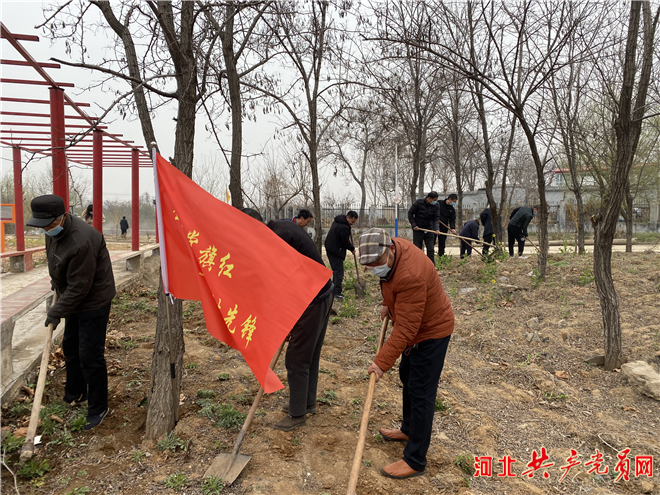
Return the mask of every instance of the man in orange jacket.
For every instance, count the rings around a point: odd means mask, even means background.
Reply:
[[[400,430],[379,429],[384,440],[406,442],[403,459],[384,467],[381,472],[390,478],[403,479],[423,474],[427,463],[426,457],[431,437],[437,389],[451,335],[454,329],[454,314],[449,300],[443,289],[440,279],[433,263],[409,241],[398,238],[392,239],[383,229],[371,228],[359,238],[359,262],[380,278],[383,298],[381,320],[388,315],[393,322],[393,331],[367,371],[376,374],[376,381],[393,366],[398,357],[402,356],[399,368],[399,375],[403,385],[403,420]]]

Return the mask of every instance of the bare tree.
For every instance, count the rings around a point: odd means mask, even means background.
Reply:
[[[48,22],[44,24],[54,37],[65,37],[70,47],[77,46],[80,62],[59,62],[92,70],[129,83],[133,93],[133,105],[139,117],[145,142],[150,149],[156,138],[152,123],[152,111],[165,102],[175,100],[177,108],[173,164],[190,178],[192,174],[196,114],[198,105],[207,91],[207,76],[210,66],[210,56],[217,38],[208,32],[196,28],[196,22],[201,13],[194,2],[182,2],[176,5],[165,1],[148,1],[144,5],[127,2],[92,1],[88,4],[66,4],[64,8],[55,8],[55,14],[48,16]],[[167,300],[161,286],[158,292],[158,310],[145,438],[156,438],[173,429],[178,418],[179,394],[182,372],[184,348],[181,301],[175,299],[171,307],[171,336],[169,331],[166,310]],[[104,58],[98,63],[89,63],[88,59],[99,54],[86,52],[84,39],[97,20],[86,22],[93,5],[102,15],[103,21],[116,35],[115,58]],[[148,48],[138,56],[136,45],[143,43]],[[175,376],[169,380],[171,367],[176,369]],[[134,111],[126,104],[122,111]]]
[[[647,110],[646,101],[653,66],[655,34],[660,12],[660,6],[654,15],[649,1],[631,3],[623,71],[623,78],[618,100],[618,111],[614,126],[616,137],[616,156],[611,168],[609,182],[598,213],[591,218],[595,233],[594,250],[594,275],[601,305],[605,339],[605,369],[610,370],[619,368],[623,362],[619,306],[617,293],[613,283],[611,264],[612,246],[620,210],[633,161],[639,141],[644,116]],[[642,43],[641,68],[638,73],[637,49],[640,35],[640,22],[642,26]]]

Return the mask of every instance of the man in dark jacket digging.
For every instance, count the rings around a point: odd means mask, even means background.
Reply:
[[[525,258],[523,255],[524,251],[525,241],[528,237],[528,226],[534,216],[536,216],[539,208],[535,206],[532,208],[523,206],[516,209],[509,222],[507,232],[508,230],[508,244],[510,257],[514,257],[514,244],[517,239],[518,243],[518,254],[520,258]]]
[[[419,199],[412,205],[408,212],[408,218],[413,230],[413,241],[414,245],[423,250],[423,244],[426,244],[426,253],[431,262],[435,265],[434,251],[435,239],[439,224],[439,218],[438,193],[431,190],[425,198]],[[421,228],[434,231],[435,232],[426,232],[419,229]]]
[[[356,250],[351,240],[351,227],[358,221],[358,214],[351,210],[345,215],[340,215],[336,216],[325,239],[326,254],[333,272],[333,278],[335,295],[335,299],[341,301],[344,297],[342,292],[342,288],[344,273],[344,262],[347,250],[353,252]]]
[[[57,302],[48,310],[45,325],[58,325],[61,318],[65,318],[65,328],[62,343],[66,366],[66,381],[63,401],[70,403],[80,403],[88,401],[87,423],[84,429],[88,430],[100,424],[108,412],[108,383],[106,363],[104,355],[106,332],[112,300],[116,292],[110,257],[102,234],[81,219],[67,214],[61,197],[54,195],[45,195],[34,198],[31,203],[33,217],[26,225],[43,228],[46,235],[46,250],[51,284],[58,296]]]
[[[287,371],[287,379],[290,393],[289,404],[282,409],[288,415],[272,427],[277,430],[290,431],[306,424],[306,414],[315,414],[320,357],[333,300],[333,282],[329,280],[308,306],[294,326],[289,335],[290,340],[286,351],[285,364]],[[292,222],[284,221],[271,221],[266,225],[289,245],[301,254],[323,265],[323,261],[313,241],[307,233]],[[261,215],[255,210],[244,207],[243,212],[263,223]]]
[[[476,218],[465,223],[464,227],[460,232],[460,236],[476,240],[480,239],[479,238],[479,225],[480,219]],[[464,258],[465,256],[470,257],[472,252],[473,246],[471,242],[461,239],[460,242],[460,257]]]
[[[492,224],[492,217],[490,208],[486,207],[480,214],[480,220],[482,225],[484,226],[483,237],[484,242],[492,244],[495,236],[494,228]],[[484,255],[488,254],[489,250],[489,246],[484,244],[483,251]],[[501,230],[502,220],[500,215],[499,220],[500,231]]]
[[[452,234],[456,234],[455,226],[456,218],[456,212],[454,207],[458,198],[457,194],[450,194],[444,201],[439,203],[439,218],[440,222],[439,229],[440,233],[446,233],[451,232]],[[448,237],[444,235],[438,235],[438,255],[442,257],[445,253],[445,244]]]
[[[382,468],[384,476],[401,479],[422,475],[427,462],[426,457],[431,438],[437,389],[450,338],[454,328],[454,314],[449,300],[444,291],[435,267],[428,263],[423,253],[410,242],[399,238],[391,239],[385,230],[374,228],[360,236],[359,249],[360,264],[367,266],[372,273],[380,278],[383,299],[380,319],[389,316],[393,323],[392,332],[368,369],[368,373],[375,373],[377,381],[391,368],[400,355],[399,376],[403,384],[403,421],[400,429],[380,429],[380,433],[385,440],[406,443],[402,459]]]

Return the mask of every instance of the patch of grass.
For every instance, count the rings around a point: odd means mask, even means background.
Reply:
[[[31,406],[25,403],[14,403],[9,409],[9,415],[13,417],[19,417],[31,414]]]
[[[342,306],[338,312],[338,316],[342,318],[356,318],[358,315],[358,311],[355,305],[355,301],[352,298],[346,297],[343,302]]]
[[[209,477],[205,477],[202,483],[202,491],[203,495],[219,495],[225,489],[225,485],[221,477],[207,476]]]
[[[69,484],[72,478],[70,477],[72,476],[64,476],[58,480],[58,482],[61,486],[65,486]]]
[[[556,394],[553,392],[549,392],[551,393],[544,393],[544,397],[549,401],[562,401],[566,400],[570,397],[569,396],[565,394]]]
[[[79,487],[75,488],[68,492],[67,493],[66,495],[85,495],[89,493],[91,489],[86,486],[82,486],[84,487]]]
[[[19,450],[22,446],[24,442],[25,438],[23,437],[14,437],[11,433],[6,436],[2,443],[2,454],[10,454]]]
[[[164,483],[166,487],[178,492],[185,487],[188,486],[189,482],[187,478],[184,474],[180,473],[176,473],[171,475],[165,479]]]
[[[206,399],[211,399],[216,397],[216,392],[212,390],[208,389],[201,389],[197,391],[197,397],[201,399],[208,398]]]
[[[76,473],[76,475],[79,477],[86,477],[88,476],[88,472],[85,470],[81,470]]]
[[[366,339],[367,342],[374,342],[376,339],[376,337],[372,335],[373,336],[368,336]]]
[[[131,456],[131,461],[140,463],[145,456],[145,453],[139,450],[135,451],[134,451]]]
[[[365,467],[370,467],[372,466],[372,462],[369,460],[365,459],[364,458],[363,463]]]
[[[336,316],[337,317],[334,317],[330,320],[330,324],[336,324],[341,322],[343,320],[340,317]]]
[[[121,339],[123,340],[119,340],[119,342],[125,350],[129,351],[138,347],[138,344],[131,339]]]
[[[44,458],[41,462],[33,458],[26,462],[17,473],[18,476],[28,479],[32,479],[34,478],[41,477],[45,474],[50,471],[49,460]]]
[[[531,275],[532,281],[532,288],[538,288],[543,280],[539,271],[536,267],[532,271],[532,277]]]
[[[321,373],[327,374],[331,374],[330,370],[324,368],[320,368],[319,371]]]
[[[58,445],[64,447],[71,447],[76,443],[70,431],[67,430],[65,425],[63,432],[55,439],[47,443],[47,445]]]
[[[474,463],[474,459],[472,455],[466,454],[462,454],[457,456],[456,456],[454,461],[454,465],[458,466],[462,471],[471,476],[475,473]]]
[[[217,428],[230,429],[240,427],[243,423],[247,415],[237,410],[230,404],[215,404],[210,402],[210,400],[198,401],[198,403],[203,406],[198,413],[198,415],[211,419]]]
[[[384,440],[383,436],[379,433],[374,436],[374,441],[378,443],[380,443],[384,442]]]
[[[191,363],[187,363],[184,367],[189,370],[198,370],[200,366],[197,363],[193,362],[189,362]]]
[[[435,403],[435,411],[445,411],[449,409],[449,404],[445,401],[440,401],[442,400],[436,398]]]
[[[44,435],[53,435],[61,429],[62,425],[58,422],[48,417],[42,420],[40,427],[41,427],[41,433]]]
[[[301,445],[301,439],[299,437],[295,437],[293,440],[293,445],[297,446]]]
[[[579,278],[578,279],[578,284],[583,286],[591,284],[595,279],[591,268],[587,267],[587,268],[583,269]]]
[[[435,263],[436,267],[438,270],[442,270],[450,268],[453,262],[453,257],[450,255],[446,255],[441,256],[440,257],[436,255],[435,259]]]
[[[127,389],[140,388],[142,384],[142,381],[138,379],[133,379],[135,380],[131,380],[126,386]]]
[[[185,318],[192,316],[192,315],[195,310],[195,304],[193,303],[189,303],[186,310],[182,312],[184,313],[181,315]]]
[[[226,381],[230,379],[230,375],[227,373],[220,373],[217,378],[220,381]]]
[[[478,270],[479,277],[479,281],[484,284],[495,283],[495,278],[497,274],[497,263],[486,263],[483,267]]]
[[[61,418],[66,414],[69,409],[68,405],[62,402],[54,402],[45,406],[40,412],[39,418],[44,419],[51,415],[55,415]]]
[[[327,390],[329,391],[325,391],[323,397],[317,397],[317,401],[320,402],[328,404],[329,404],[333,403],[331,401],[336,399],[338,397],[337,396],[336,392],[332,390]]]
[[[352,405],[359,405],[360,403],[360,399],[358,398],[353,398],[351,402]]]
[[[165,434],[162,438],[158,440],[157,445],[158,450],[162,452],[166,450],[170,450],[172,452],[176,452],[177,448],[183,449],[185,445],[183,440],[172,431],[167,434]]]

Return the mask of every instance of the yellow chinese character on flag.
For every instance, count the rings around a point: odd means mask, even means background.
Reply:
[[[246,339],[246,348],[252,339],[252,335],[256,328],[256,321],[257,317],[252,318],[251,314],[246,321],[242,325],[242,331],[241,329],[242,338]]]
[[[191,246],[191,248],[193,244],[197,244],[199,242],[198,238],[200,234],[195,230],[192,230],[194,231],[187,233],[187,237]]]
[[[201,255],[199,259],[202,268],[208,268],[209,271],[211,271],[212,267],[215,263],[214,264],[214,259],[217,253],[217,249],[213,246],[209,246],[209,248],[205,250],[201,250],[199,251]]]
[[[230,253],[229,253],[224,257],[220,258],[221,264],[219,265],[219,269],[218,276],[223,275],[227,276],[228,278],[232,278],[231,271],[235,265],[231,264],[225,264],[226,262],[230,257]]]
[[[234,335],[235,329],[236,328],[230,328],[230,326],[235,318],[238,311],[237,307],[237,303],[234,308],[235,309],[229,309],[228,314],[228,316],[224,318],[224,320],[230,333]]]

